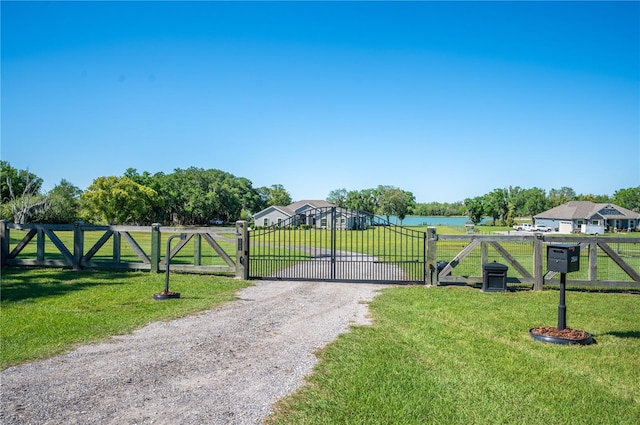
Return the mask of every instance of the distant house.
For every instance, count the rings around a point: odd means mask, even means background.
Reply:
[[[635,231],[640,225],[640,214],[622,207],[609,203],[595,203],[588,201],[572,201],[533,216],[536,224],[543,224],[561,233],[575,233],[602,234],[606,231]]]
[[[331,207],[336,207],[336,216],[335,225],[337,229],[346,229],[361,228],[365,227],[366,222],[366,218],[355,214],[323,200],[303,200],[291,204],[287,206],[271,206],[255,214],[253,218],[255,226],[265,227],[277,225],[280,226],[297,226],[306,225],[310,227],[330,229],[332,227],[331,212]]]

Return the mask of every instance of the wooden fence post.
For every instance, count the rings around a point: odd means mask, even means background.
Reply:
[[[243,220],[236,222],[236,237],[237,241],[236,252],[236,279],[249,280],[249,241],[248,222]]]
[[[593,282],[597,282],[597,240],[589,243],[588,265],[589,267],[588,273],[588,277],[589,281]]]
[[[543,263],[543,253],[544,243],[543,239],[535,237],[533,240],[533,267],[534,281],[533,290],[542,290],[544,282]]]
[[[196,266],[200,266],[201,264],[201,260],[202,250],[201,245],[202,238],[201,234],[197,233],[193,235],[194,247],[193,246],[194,257],[194,265]]]
[[[481,259],[480,264],[481,268],[480,272],[484,280],[484,267],[487,262],[488,264],[488,243],[486,242],[481,242]]]
[[[75,221],[74,224],[74,237],[73,260],[73,270],[79,270],[82,268],[81,265],[82,258],[84,254],[84,230],[83,225],[85,224],[81,221]]]
[[[122,240],[122,236],[120,232],[116,231],[114,231],[112,237],[112,254],[113,262],[116,263],[120,263],[121,261]]]
[[[438,284],[437,256],[437,236],[435,227],[428,227],[426,236],[427,240],[426,255],[426,269],[428,276],[426,276],[426,284],[429,286]]]
[[[151,242],[150,269],[151,273],[160,273],[161,271],[159,265],[160,265],[161,247],[161,234],[160,230],[161,224],[159,223],[153,223],[151,227]]]
[[[10,230],[8,227],[8,220],[2,220],[0,227],[0,265],[4,266],[5,261],[9,254],[10,242]]]
[[[38,262],[43,262],[45,254],[45,232],[43,226],[38,226],[36,230],[37,230],[36,239],[36,258]]]

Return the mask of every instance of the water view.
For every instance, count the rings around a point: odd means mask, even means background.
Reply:
[[[438,225],[455,226],[463,226],[470,221],[469,217],[458,217],[436,216],[407,216],[401,222],[396,216],[390,216],[389,220],[392,224],[396,224],[404,226],[434,226]],[[484,218],[480,224],[483,224],[490,220],[490,218]],[[382,217],[380,218],[386,219],[386,217]]]

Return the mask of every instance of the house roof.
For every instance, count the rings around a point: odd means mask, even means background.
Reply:
[[[276,205],[268,207],[254,214],[254,218],[259,217],[274,210],[277,210],[290,217],[294,216],[301,208],[308,205],[312,208],[316,208],[331,207],[335,205],[323,200],[302,200],[291,204],[287,206],[276,206]]]
[[[254,214],[254,218],[257,218],[263,215],[271,212],[275,210],[277,210],[281,212],[285,215],[289,217],[291,217],[295,215],[295,211],[289,208],[290,207],[278,206],[270,206]]]
[[[332,207],[335,205],[323,200],[302,200],[296,202],[289,205],[288,206],[291,210],[296,211],[302,207],[308,205],[314,208]]]
[[[597,215],[607,219],[640,219],[640,214],[622,207],[609,203],[594,203],[590,201],[572,201],[538,214],[534,218],[573,220],[576,219],[589,219]]]

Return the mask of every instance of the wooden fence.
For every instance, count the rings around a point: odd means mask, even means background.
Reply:
[[[66,267],[77,270],[87,268],[146,270],[153,272],[163,272],[167,259],[172,260],[182,251],[176,262],[171,264],[171,269],[207,273],[236,273],[237,269],[235,262],[222,247],[221,243],[236,244],[234,230],[229,228],[195,227],[191,228],[163,227],[158,224],[147,226],[89,226],[79,222],[67,225],[15,224],[3,221],[0,227],[0,254],[2,266]],[[180,240],[174,247],[167,247],[168,255],[162,255],[162,237],[166,234],[167,238],[173,234],[185,234],[185,238]],[[19,240],[12,249],[11,240],[12,230],[21,234],[13,240]],[[32,246],[35,237],[35,254]],[[204,264],[204,258],[211,264]],[[202,241],[207,242],[204,247]]]
[[[522,235],[438,235],[434,232],[429,238],[432,258],[439,260],[439,270],[438,283],[482,283],[484,265],[494,261],[508,265],[507,282],[517,284],[531,284],[534,289],[542,289],[544,284],[559,283],[559,273],[547,271],[547,246],[559,244],[580,245],[580,271],[567,273],[567,284],[576,286],[597,287],[620,287],[640,289],[640,237],[542,234],[538,233]]]
[[[226,227],[195,227],[191,228],[163,227],[158,224],[150,226],[87,226],[80,222],[68,225],[15,224],[4,221],[0,223],[0,259],[3,267],[27,266],[46,267],[124,269],[163,272],[167,259],[172,260],[171,269],[207,273],[231,273],[241,279],[249,278],[245,266],[249,234],[246,221],[237,222],[235,229]],[[427,231],[427,262],[434,272],[427,279],[427,284],[476,284],[482,282],[485,264],[495,261],[508,265],[507,283],[531,285],[533,289],[540,290],[544,285],[558,282],[559,274],[547,271],[546,247],[551,244],[571,244],[580,246],[580,271],[567,274],[567,285],[594,287],[619,287],[640,289],[640,237],[628,236],[589,236],[546,234],[492,235],[477,234],[465,235],[438,235],[433,227]],[[173,247],[167,246],[168,255],[163,255],[162,238],[181,233],[187,235]],[[35,237],[35,250],[32,242]]]

